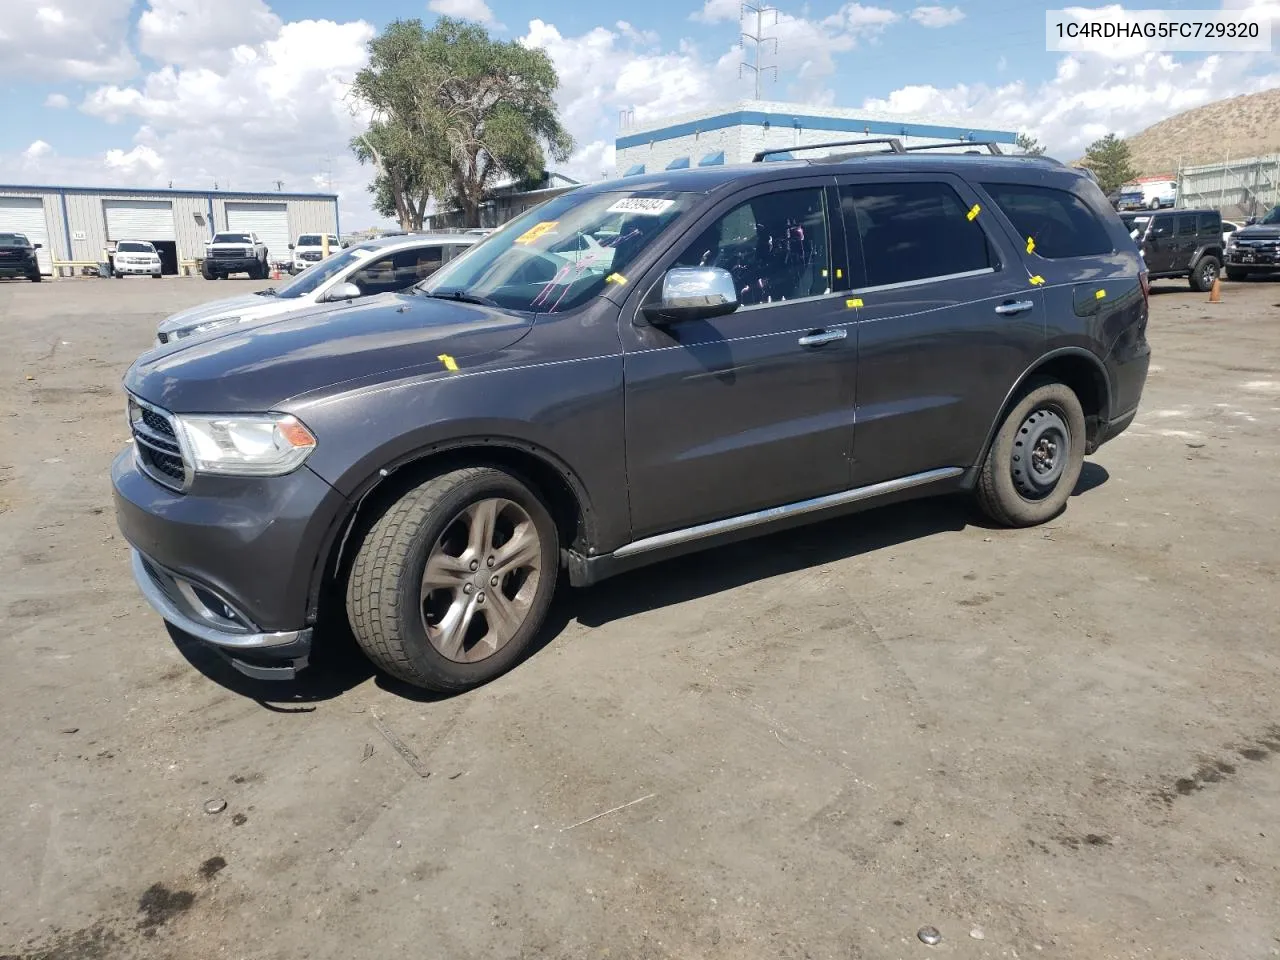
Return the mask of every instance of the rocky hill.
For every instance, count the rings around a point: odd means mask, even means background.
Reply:
[[[1280,153],[1280,88],[1215,102],[1181,113],[1158,123],[1127,139],[1132,153],[1133,165],[1143,174],[1172,173],[1177,167],[1222,162],[1228,155],[1231,159]]]

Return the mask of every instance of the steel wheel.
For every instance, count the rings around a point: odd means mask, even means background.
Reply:
[[[422,620],[429,642],[444,657],[457,663],[474,663],[491,657],[507,644],[523,624],[533,604],[541,576],[541,540],[533,520],[522,506],[510,500],[490,498],[468,505],[451,520],[429,552],[419,593]]]
[[[1071,448],[1071,435],[1066,420],[1061,413],[1052,408],[1041,408],[1033,411],[1022,423],[1014,442],[1011,463],[1011,473],[1017,492],[1027,500],[1041,500],[1053,492],[1065,469]]]

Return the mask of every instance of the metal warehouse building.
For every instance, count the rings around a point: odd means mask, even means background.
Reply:
[[[20,232],[43,247],[39,252],[42,273],[52,274],[56,263],[100,263],[118,240],[150,240],[159,251],[166,273],[178,273],[180,264],[204,257],[204,246],[214,231],[255,231],[264,239],[272,262],[289,259],[288,246],[300,232],[325,232],[339,234],[338,199],[334,194],[268,193],[235,193],[228,191],[208,191],[0,185],[0,232]]]
[[[621,176],[700,166],[750,162],[756,152],[766,149],[785,149],[826,142],[867,137],[897,137],[907,146],[965,140],[1014,145],[1016,132],[957,126],[921,119],[909,119],[865,111],[746,99],[726,108],[675,117],[649,126],[625,128],[616,140],[616,172]],[[825,151],[814,151],[805,156],[819,156]]]

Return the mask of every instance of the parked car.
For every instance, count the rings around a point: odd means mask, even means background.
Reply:
[[[1280,271],[1280,206],[1277,206],[1259,220],[1239,229],[1232,234],[1226,250],[1226,275],[1229,280],[1245,280],[1252,274],[1274,274]]]
[[[1222,220],[1222,237],[1224,249],[1229,242],[1232,233],[1240,229],[1242,225],[1234,221]]]
[[[32,282],[41,282],[42,278],[36,252],[41,248],[41,244],[32,244],[24,234],[9,233],[0,233],[0,277],[27,279]]]
[[[290,677],[309,660],[314,626],[334,596],[366,654],[385,671],[422,688],[452,693],[485,682],[517,663],[539,630],[563,568],[577,587],[684,552],[896,500],[968,490],[995,524],[1020,528],[1056,517],[1077,485],[1084,457],[1128,427],[1139,405],[1149,361],[1147,272],[1123,225],[1093,181],[1047,158],[900,153],[683,170],[583,186],[526,212],[407,292],[325,304],[260,327],[227,327],[202,340],[171,343],[140,356],[124,377],[134,442],[113,464],[115,508],[141,592],[168,622],[226,654],[239,669],[258,677]],[[581,257],[584,235],[609,246],[607,261]]]
[[[1118,209],[1123,210],[1143,209],[1156,210],[1166,207],[1172,207],[1176,204],[1177,184],[1176,180],[1157,180],[1124,185],[1121,190]]]
[[[224,232],[216,234],[206,246],[205,258],[202,265],[202,275],[206,280],[225,279],[232,273],[246,273],[252,279],[266,279],[270,272],[269,249],[255,232]]]
[[[458,253],[477,242],[477,238],[457,235],[403,236],[370,241],[343,250],[276,287],[215,301],[175,313],[160,323],[157,330],[157,345],[237,325],[260,322],[307,310],[323,303],[341,303],[380,293],[397,291],[424,279]]]
[[[1179,210],[1144,214],[1123,214],[1122,219],[1139,247],[1152,280],[1171,278],[1187,278],[1192,289],[1198,291],[1208,291],[1219,276],[1223,260],[1222,223],[1219,211],[1210,210]]]
[[[292,253],[290,265],[290,273],[295,274],[320,261],[326,255],[338,252],[343,246],[334,234],[327,235],[327,250],[323,233],[301,234],[290,246]]]
[[[118,242],[111,258],[112,277],[119,278],[133,275],[150,276],[155,279],[162,278],[162,264],[159,254],[153,244],[147,241],[123,240]]]

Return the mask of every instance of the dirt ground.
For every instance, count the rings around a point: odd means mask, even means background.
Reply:
[[[1255,958],[1280,955],[1280,589],[1280,283],[1227,284],[1222,305],[1168,281],[1153,296],[1153,367],[1137,424],[1093,458],[1065,515],[1045,528],[1013,532],[986,528],[963,500],[907,504],[672,562],[560,598],[544,648],[506,677],[469,695],[431,702],[373,674],[358,658],[337,650],[295,684],[247,682],[170,635],[135,590],[110,506],[108,464],[127,439],[119,378],[167,312],[255,284],[178,279],[0,284],[0,606],[0,955],[29,960],[388,957],[745,960],[788,958]],[[394,749],[384,730],[402,742],[426,777]],[[916,939],[926,924],[942,932],[936,947]]]

